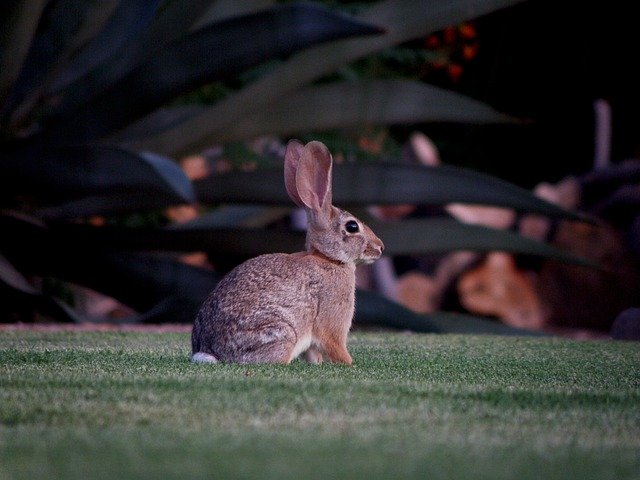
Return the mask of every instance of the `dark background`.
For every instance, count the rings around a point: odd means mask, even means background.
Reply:
[[[594,123],[593,102],[600,97],[610,102],[612,110],[612,162],[618,162],[638,154],[640,125],[638,113],[640,107],[638,61],[639,46],[637,16],[632,14],[630,4],[621,2],[556,2],[543,0],[527,2],[475,20],[479,46],[478,55],[465,69],[458,82],[454,84],[443,79],[440,84],[488,103],[499,110],[530,122],[526,127],[433,125],[424,125],[423,130],[437,140],[445,162],[466,165],[504,178],[526,187],[531,187],[541,181],[557,181],[568,175],[584,173],[592,169],[594,153]]]

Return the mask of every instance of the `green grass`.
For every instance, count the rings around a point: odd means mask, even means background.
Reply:
[[[351,336],[350,349],[356,363],[351,368],[327,364],[315,366],[297,362],[289,366],[194,365],[188,362],[188,335],[173,333],[40,332],[0,331],[0,479],[27,478],[275,478],[280,479],[343,478],[497,479],[502,478],[640,478],[640,343],[578,342],[563,339],[357,333]]]

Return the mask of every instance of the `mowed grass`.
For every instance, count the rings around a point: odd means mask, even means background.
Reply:
[[[0,479],[37,478],[258,478],[297,479],[327,478],[372,479],[406,478],[435,479],[640,478],[640,344],[606,341],[579,342],[550,338],[513,338],[490,336],[417,335],[353,333],[349,347],[355,362],[352,367],[325,364],[318,366],[297,362],[290,365],[193,365],[188,361],[189,341],[188,334],[164,333],[0,331]]]

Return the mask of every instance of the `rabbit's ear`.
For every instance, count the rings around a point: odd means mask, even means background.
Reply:
[[[298,196],[307,208],[317,213],[322,213],[329,214],[332,200],[332,190],[331,186],[332,172],[332,157],[325,145],[316,141],[312,141],[306,145],[300,158],[298,168],[296,174],[296,184]]]
[[[304,207],[305,205],[298,194],[298,190],[296,184],[296,175],[298,168],[300,158],[304,150],[304,145],[297,140],[292,139],[288,143],[286,148],[284,166],[284,171],[285,187],[290,198],[300,207]]]

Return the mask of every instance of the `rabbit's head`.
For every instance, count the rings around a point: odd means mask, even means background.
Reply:
[[[292,139],[288,144],[285,155],[285,185],[290,198],[307,212],[308,224],[306,247],[308,251],[317,252],[332,260],[342,263],[352,263],[356,264],[371,263],[380,257],[384,248],[382,241],[361,221],[349,213],[332,205],[332,158],[326,146],[320,142],[312,141],[305,145]]]

